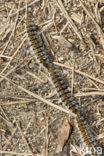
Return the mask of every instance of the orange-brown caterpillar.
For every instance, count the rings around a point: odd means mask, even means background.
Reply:
[[[27,31],[30,43],[38,60],[43,66],[47,68],[51,76],[53,82],[60,98],[61,98],[63,103],[68,107],[68,105],[70,110],[71,108],[74,113],[77,113],[77,111],[74,107],[76,106],[74,105],[78,105],[78,103],[75,99],[74,101],[74,97],[72,98],[69,89],[68,91],[68,87],[63,79],[61,75],[59,75],[59,72],[53,63],[53,61],[50,56],[49,57],[48,51],[44,44],[43,43],[41,36],[38,33],[38,27],[33,24],[32,22],[28,22],[26,26],[27,27]],[[72,102],[73,100],[73,104]]]
[[[77,119],[78,127],[83,137],[84,141],[90,150],[90,147],[92,149],[91,154],[91,156],[98,156],[97,151],[96,150],[100,147],[101,148],[99,145],[97,140],[95,136],[92,132],[87,122],[88,121],[84,119],[84,117],[79,114],[77,117]]]
[[[31,24],[28,20],[26,27],[27,27],[27,31],[30,43],[32,47],[34,52],[35,52],[36,55],[38,60],[39,60],[42,65],[48,69],[51,64],[52,66],[52,60],[47,58],[49,57],[49,54],[47,50],[44,46],[42,40],[42,39],[38,33],[37,34],[38,30],[38,27],[36,26],[31,22]]]
[[[85,142],[88,146],[89,147],[97,147],[98,145],[97,141],[95,137],[92,133],[87,123],[86,119],[81,115],[79,105],[78,107],[78,103],[75,97],[72,97],[69,90],[67,85],[64,79],[59,73],[58,69],[56,67],[53,62],[53,58],[51,58],[49,54],[51,52],[49,51],[48,51],[41,37],[38,32],[39,30],[37,26],[32,22],[30,16],[28,16],[28,19],[26,25],[28,37],[31,45],[33,49],[34,53],[37,57],[37,58],[42,65],[47,69],[51,77],[56,89],[59,96],[66,107],[71,110],[71,111],[77,115],[77,120],[79,129],[82,135]],[[99,155],[94,153],[94,152],[90,155],[97,156]]]

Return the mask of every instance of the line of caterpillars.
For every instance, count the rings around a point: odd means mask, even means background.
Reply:
[[[31,20],[31,18],[29,14],[27,20],[26,24],[27,32],[30,43],[33,49],[34,53],[36,56],[38,60],[48,71],[54,84],[58,94],[65,106],[69,109],[74,113],[77,115],[77,120],[78,126],[83,137],[84,141],[88,147],[98,147],[98,143],[95,136],[94,136],[89,127],[86,119],[81,115],[80,110],[78,106],[78,103],[75,97],[72,97],[67,85],[66,84],[63,77],[60,74],[56,66],[54,65],[53,60],[49,55],[50,52],[49,51],[44,44],[44,43],[41,36],[38,32],[39,32],[38,26],[35,25]],[[96,156],[98,156],[98,154],[95,154],[95,153],[93,150],[91,155]]]

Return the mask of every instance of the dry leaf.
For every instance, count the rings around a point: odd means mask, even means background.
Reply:
[[[82,19],[81,15],[74,13],[72,13],[71,18],[76,22],[80,24],[81,24],[82,20]]]
[[[69,137],[69,135],[71,131],[71,126],[67,120],[65,121],[64,122],[58,133],[57,144],[56,153],[58,153],[62,152],[64,146]]]
[[[61,44],[67,48],[71,48],[72,46],[73,45],[62,36],[52,36],[52,38],[58,40]]]
[[[74,58],[78,55],[78,49],[74,44],[67,40],[62,36],[53,36],[53,39],[57,39],[60,43],[62,45],[66,48],[68,48],[73,59]]]
[[[102,133],[98,135],[98,139],[100,139],[104,138],[104,133]]]

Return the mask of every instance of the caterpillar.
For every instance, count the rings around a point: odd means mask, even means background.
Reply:
[[[93,156],[97,156],[100,154],[97,154],[99,149],[101,150],[101,154],[102,153],[102,149],[98,142],[96,137],[95,136],[92,132],[89,126],[87,121],[84,117],[79,114],[76,119],[77,119],[78,127],[80,131],[82,136],[83,136],[84,141],[86,144],[90,152],[91,149],[91,155]]]
[[[49,58],[49,53],[48,53],[46,48],[44,46],[42,40],[38,34],[37,33],[38,29],[36,25],[35,27],[33,23],[32,23],[28,25],[27,24],[27,29],[28,35],[30,42],[31,46],[32,44],[33,51],[35,51],[37,58],[44,67],[49,68],[49,66],[52,66],[52,60],[47,58]]]
[[[54,84],[58,94],[62,101],[62,105],[63,104],[75,114],[76,114],[77,118],[78,127],[84,140],[84,141],[89,148],[91,148],[98,147],[98,143],[97,140],[89,128],[88,124],[86,120],[83,116],[78,102],[74,96],[71,96],[71,93],[69,87],[65,81],[65,79],[60,73],[59,69],[55,66],[53,62],[53,58],[51,55],[51,54],[50,50],[48,50],[44,43],[40,34],[39,35],[39,30],[38,26],[34,24],[31,20],[31,14],[29,11],[27,18],[26,27],[29,41],[32,48],[38,60],[48,71]],[[95,156],[99,156],[98,155],[93,149],[91,155]]]
[[[32,47],[33,51],[34,51],[39,62],[46,68],[47,68],[48,71],[51,77],[57,91],[59,96],[62,100],[62,104],[63,102],[66,107],[67,104],[68,109],[72,109],[72,113],[73,111],[76,115],[77,113],[77,109],[75,109],[75,106],[79,104],[78,103],[73,96],[72,98],[69,90],[68,87],[68,86],[65,82],[63,77],[58,73],[60,73],[58,69],[58,67],[56,67],[53,63],[53,57],[52,57],[50,52],[48,50],[43,43],[41,36],[38,33],[39,29],[38,28],[33,22],[29,19],[27,23],[26,24],[27,31],[30,43],[30,44]],[[73,100],[73,104],[72,102]]]

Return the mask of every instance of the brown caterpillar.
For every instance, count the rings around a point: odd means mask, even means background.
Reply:
[[[33,24],[29,22],[28,21],[27,25],[27,29],[28,35],[30,42],[31,46],[32,46],[35,53],[37,57],[37,58],[42,65],[47,68],[51,76],[53,82],[56,88],[60,98],[62,99],[62,101],[65,105],[66,106],[67,104],[67,108],[69,105],[69,109],[72,109],[72,112],[77,113],[77,110],[75,109],[75,105],[79,105],[78,104],[76,100],[75,101],[73,96],[72,98],[71,95],[68,89],[68,87],[63,79],[61,75],[59,75],[59,72],[57,68],[53,63],[53,61],[47,52],[48,52],[47,48],[45,46],[42,41],[42,39],[38,33],[38,27]],[[28,24],[29,23],[29,26]]]
[[[28,37],[31,45],[33,49],[34,53],[39,61],[48,71],[54,84],[58,94],[61,99],[63,104],[74,113],[77,115],[77,120],[79,129],[82,135],[85,142],[88,146],[90,148],[97,147],[98,145],[97,141],[95,137],[90,130],[86,120],[81,114],[81,112],[79,106],[78,106],[79,104],[76,99],[76,98],[71,96],[70,92],[66,83],[62,75],[60,75],[58,69],[53,63],[53,58],[50,57],[50,51],[47,50],[46,46],[45,46],[41,37],[38,32],[39,30],[37,26],[31,21],[31,19],[30,14],[27,19],[27,21],[26,25]],[[95,154],[95,150],[94,152],[93,150],[91,155],[96,156],[98,156],[98,154]]]
[[[44,47],[41,37],[37,34],[38,28],[39,27],[35,26],[32,22],[31,24],[28,20],[29,24],[28,22],[26,27],[27,27],[28,36],[30,41],[30,43],[33,49],[36,54],[37,58],[43,66],[47,68],[48,69],[51,64],[52,66],[52,60],[47,58],[49,57],[49,54],[50,53],[48,53],[46,48]]]
[[[80,113],[78,116],[77,114],[77,120],[78,126],[83,137],[84,141],[88,147],[88,148],[92,150],[91,153],[92,156],[97,156],[100,154],[97,154],[98,149],[100,148],[102,151],[102,149],[97,140],[95,136],[92,132],[88,124],[86,119],[82,116],[81,115]]]

